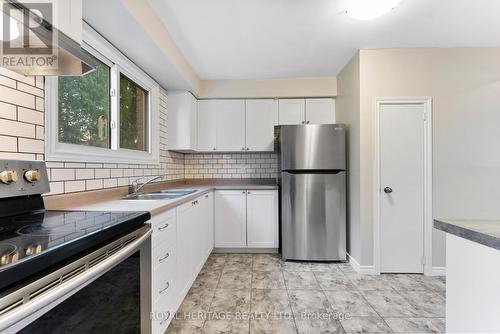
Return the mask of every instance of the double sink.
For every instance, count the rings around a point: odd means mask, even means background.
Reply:
[[[170,199],[174,199],[191,194],[199,190],[197,189],[173,189],[169,190],[165,190],[147,193],[143,193],[129,194],[122,199],[129,200],[157,200]]]

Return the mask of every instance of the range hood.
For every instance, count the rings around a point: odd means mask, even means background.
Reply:
[[[27,4],[12,0],[1,0],[1,12],[3,19],[3,34],[0,38],[8,36],[10,40],[2,40],[1,66],[23,75],[32,76],[79,76],[93,71],[96,65],[93,59],[88,55],[82,52],[81,45],[59,30],[48,21],[37,14],[36,8],[32,8],[33,2]],[[16,24],[20,33],[9,35],[4,32],[11,27]],[[33,41],[39,46],[43,44],[43,48],[37,47],[32,47]]]

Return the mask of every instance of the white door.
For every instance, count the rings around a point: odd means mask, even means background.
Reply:
[[[335,100],[332,98],[321,98],[319,99],[306,99],[306,124],[335,124]]]
[[[216,145],[217,151],[245,151],[245,100],[215,100],[217,129],[216,134]]]
[[[216,118],[216,101],[212,100],[199,100],[198,103],[197,131],[197,146],[199,151],[214,151],[217,149],[216,144],[216,133],[217,129]]]
[[[215,191],[215,247],[222,248],[242,248],[246,247],[246,191],[240,190],[223,190],[219,191]]]
[[[247,193],[247,246],[251,248],[278,248],[278,232],[277,209],[277,191],[273,190],[249,190]]]
[[[425,104],[381,104],[380,109],[380,231],[380,272],[423,273],[424,237],[424,160],[425,147],[424,134],[425,124],[424,118]]]
[[[255,100],[246,100],[246,110],[245,114],[246,122],[246,151],[274,151],[274,122],[273,118],[274,108],[274,100],[264,99],[259,99]]]
[[[305,99],[280,99],[278,103],[279,103],[278,109],[279,117],[279,125],[290,125],[305,124]]]

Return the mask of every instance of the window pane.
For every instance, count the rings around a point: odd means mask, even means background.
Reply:
[[[110,110],[110,68],[84,50],[82,50],[93,58],[97,64],[96,70],[83,76],[62,76],[58,78],[59,110],[59,142],[109,148],[110,146],[109,126]]]
[[[148,92],[136,84],[132,80],[121,74],[120,77],[120,147],[128,149],[144,151],[148,151],[147,142],[147,121],[148,99]]]

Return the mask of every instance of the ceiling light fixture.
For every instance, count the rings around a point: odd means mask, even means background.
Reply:
[[[397,6],[402,0],[348,0],[348,8],[346,11],[347,14],[352,17],[359,20],[370,20],[375,19],[387,13]]]

